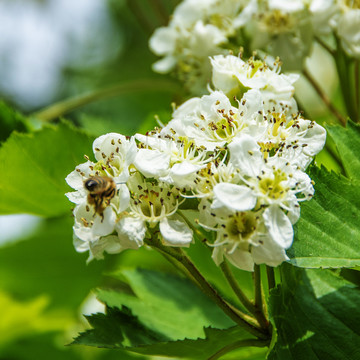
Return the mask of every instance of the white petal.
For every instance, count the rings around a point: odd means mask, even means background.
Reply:
[[[245,106],[244,106],[246,110],[245,114],[249,117],[253,114],[258,112],[259,110],[263,108],[262,101],[263,103],[263,99],[260,91],[256,89],[251,89],[246,92],[242,98],[242,101],[246,100]]]
[[[260,245],[252,247],[252,255],[254,260],[256,264],[261,264],[265,263],[267,265],[274,267],[280,265],[284,261],[290,260],[289,259],[286,254],[284,249],[273,241],[270,237],[266,238],[263,238],[263,244],[258,244]]]
[[[116,219],[116,215],[112,207],[108,206],[109,207],[106,207],[103,213],[103,220],[100,216],[96,215],[93,221],[94,221],[92,228],[95,235],[102,236],[104,236],[110,234],[114,231]]]
[[[211,62],[213,69],[212,81],[216,89],[224,91],[226,94],[237,88],[239,85],[239,81],[236,75],[239,68],[243,66],[244,62],[239,58],[235,56],[228,56],[218,55],[211,58]]]
[[[142,246],[146,231],[146,226],[144,221],[136,217],[128,216],[124,216],[116,225],[116,230],[121,244],[123,248],[129,248],[136,249],[141,246]]]
[[[244,211],[248,210],[253,209],[256,204],[257,198],[253,193],[251,189],[246,186],[242,185],[238,185],[229,183],[220,183],[215,186],[213,190],[214,194],[214,200],[211,207],[213,209],[218,209],[224,207],[236,211]]]
[[[85,241],[77,237],[74,232],[73,237],[73,244],[77,252],[82,253],[88,251],[90,247],[88,241]]]
[[[154,33],[151,37],[149,41],[149,45],[152,51],[157,55],[164,55],[173,52],[175,48],[175,43],[177,35],[176,30],[169,27],[161,27],[156,29]]]
[[[193,182],[196,175],[196,172],[205,166],[206,165],[196,165],[191,163],[187,161],[183,161],[183,162],[175,164],[172,167],[169,174],[173,180],[173,181],[176,185],[181,187],[190,185],[194,184]]]
[[[212,253],[212,258],[216,265],[219,266],[224,260],[224,247],[222,246],[215,246]]]
[[[137,153],[137,147],[134,136],[129,139],[131,140],[125,140],[127,141],[122,144],[122,149],[120,146],[120,150],[122,150],[126,153],[125,156],[125,163],[126,167],[130,166],[133,163]]]
[[[93,241],[97,239],[102,236],[110,235],[114,230],[116,218],[116,215],[114,211],[110,206],[105,209],[103,214],[104,218],[102,219],[97,213],[94,217],[94,211],[91,206],[89,211],[86,210],[86,202],[84,202],[76,206],[74,210],[75,222],[73,229],[74,229],[74,234],[80,239],[86,241]],[[86,226],[85,227],[83,219],[90,225]]]
[[[70,192],[65,194],[70,201],[76,204],[80,204],[87,201],[87,193],[85,189],[81,189],[81,190],[73,192]]]
[[[119,212],[123,212],[125,210],[129,207],[130,199],[130,195],[128,187],[124,184],[120,184],[119,189],[118,187],[119,201],[119,206],[118,210]]]
[[[183,220],[178,216],[174,216],[170,219],[166,217],[160,221],[159,228],[160,226],[160,231],[166,245],[171,246],[189,246],[193,239],[193,232]]]
[[[65,179],[68,185],[77,190],[83,189],[83,181],[87,178],[89,177],[92,172],[90,168],[90,166],[94,166],[94,163],[90,161],[86,161],[88,162],[77,165],[75,170],[70,173]],[[82,172],[85,175],[81,175]]]
[[[228,146],[230,150],[230,162],[236,167],[240,169],[242,173],[249,176],[256,177],[260,172],[263,165],[263,155],[260,150],[259,146],[253,138],[245,134],[240,137],[233,140]]]
[[[90,249],[90,254],[89,258],[87,262],[91,261],[93,258],[98,259],[103,259],[104,257],[104,252],[106,252],[110,254],[120,253],[123,249],[121,245],[117,236],[111,235],[110,236],[102,237],[96,241],[89,244]]]
[[[149,147],[153,149],[156,149],[163,152],[167,151],[172,148],[171,147],[172,142],[167,141],[164,139],[148,136],[141,134],[135,134],[135,138],[139,141],[143,143],[146,147]]]
[[[196,112],[200,105],[201,101],[201,99],[197,97],[189,99],[180,106],[173,112],[173,117],[176,118],[182,118],[193,112]]]
[[[163,74],[167,73],[172,70],[175,66],[177,62],[175,57],[171,56],[167,56],[162,59],[152,64],[152,67],[153,71],[158,73]]]
[[[124,142],[124,143],[127,141],[125,136],[122,135],[117,133],[109,133],[101,136],[94,140],[93,145],[93,150],[96,160],[99,161],[103,160],[102,152],[104,154],[108,157],[111,153],[115,153],[116,148]]]
[[[263,216],[265,225],[267,228],[272,239],[281,247],[285,249],[289,248],[293,241],[293,230],[292,225],[289,219],[281,209],[275,205],[271,206],[264,211]]]
[[[134,163],[135,167],[146,177],[157,177],[166,175],[169,169],[170,159],[170,155],[159,151],[158,150],[140,149],[137,154]]]
[[[254,269],[254,261],[250,252],[237,249],[233,252],[229,253],[225,252],[225,257],[236,267],[243,270],[249,271],[253,271]]]
[[[321,151],[325,144],[326,138],[326,130],[321,126],[315,123],[314,123],[312,128],[309,129],[304,137],[300,139],[300,142],[309,145],[305,147],[304,146],[303,150],[305,154],[310,156],[314,156],[320,152]]]

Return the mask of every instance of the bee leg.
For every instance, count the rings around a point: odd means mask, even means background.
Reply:
[[[100,214],[101,218],[101,223],[103,223],[104,218],[104,214],[102,213]]]

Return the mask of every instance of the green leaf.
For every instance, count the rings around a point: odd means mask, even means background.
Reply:
[[[59,331],[70,325],[72,320],[71,317],[57,314],[54,312],[50,313],[45,311],[49,301],[47,297],[43,295],[26,302],[21,302],[17,301],[4,292],[0,292],[0,330],[1,334],[0,341],[0,351],[2,351],[12,342],[16,339],[27,335],[31,335],[35,333],[39,334],[52,331]]]
[[[360,195],[359,186],[351,182],[342,176],[328,171],[324,168],[320,169],[313,166],[310,172],[310,176],[315,182],[315,197],[310,201],[302,204],[301,209],[301,217],[295,227],[295,240],[288,253],[292,263],[297,266],[314,268],[339,267],[352,267],[360,265],[360,248],[359,244],[360,238]]]
[[[46,296],[49,300],[49,306],[65,308],[69,311],[75,312],[88,294],[91,288],[99,285],[101,277],[101,272],[106,264],[105,262],[93,262],[86,266],[86,254],[77,254],[72,243],[72,228],[73,220],[69,215],[67,217],[45,220],[38,232],[28,239],[11,244],[0,248],[0,287],[12,294],[16,294],[17,298],[29,300],[41,295]]]
[[[0,358],[3,360],[51,360],[104,360],[123,360],[148,359],[150,358],[133,353],[131,353],[117,349],[116,351],[105,349],[85,347],[74,347],[66,346],[64,345],[70,341],[62,334],[56,333],[47,333],[41,334],[37,333],[30,336],[19,339],[11,345],[4,349],[1,349],[1,354]]]
[[[204,328],[205,334],[204,338],[192,339],[187,339],[138,347],[134,348],[128,348],[128,350],[143,354],[169,356],[179,358],[185,358],[194,360],[198,359],[201,360],[206,359],[218,353],[224,355],[229,351],[229,359],[233,351],[240,345],[239,342],[242,341],[243,349],[236,351],[236,359],[248,360],[253,359],[264,359],[267,349],[265,343],[254,338],[237,325],[228,329],[222,329]],[[236,343],[234,350],[231,346]]]
[[[1,130],[0,135],[0,141],[6,140],[12,131],[16,130],[20,132],[27,132],[29,128],[29,124],[27,123],[27,119],[17,112],[8,106],[2,101],[0,101],[0,126]]]
[[[126,307],[131,308],[133,314],[139,318],[139,321],[156,332],[163,333],[171,340],[176,340],[186,338],[196,338],[204,335],[203,327],[211,326],[217,328],[226,328],[234,324],[226,315],[193,284],[189,280],[170,274],[147,270],[135,269],[122,271],[117,277],[125,281],[130,287],[133,294],[111,290],[100,290],[98,294],[99,300],[105,302],[108,306],[120,308],[125,305]]]
[[[93,314],[87,318],[93,329],[87,331],[81,334],[74,340],[73,344],[77,344],[107,348],[116,349],[124,349],[141,354],[150,355],[161,355],[169,357],[196,359],[204,359],[213,355],[225,347],[243,339],[248,346],[236,354],[241,354],[241,359],[258,359],[258,355],[265,355],[267,349],[259,348],[248,348],[252,346],[265,346],[264,342],[258,341],[237,325],[228,329],[222,329],[205,328],[204,338],[169,341],[165,335],[152,330],[144,324],[125,307],[121,309],[108,307],[106,314]]]
[[[349,120],[346,128],[339,126],[327,126],[327,130],[335,142],[337,148],[344,167],[346,173],[349,178],[355,180],[360,181],[360,159],[359,155],[360,151],[360,126]]]
[[[135,346],[154,343],[164,341],[167,339],[165,336],[150,329],[141,323],[136,316],[133,316],[130,310],[124,306],[122,309],[107,307],[107,313],[105,314],[98,313],[86,317],[93,328],[81,334],[74,340],[73,344],[80,344],[108,348],[124,348],[127,346]]]
[[[50,217],[69,212],[71,205],[63,193],[71,191],[64,178],[80,163],[85,161],[83,157],[84,153],[90,154],[92,150],[92,139],[83,132],[62,122],[59,126],[48,126],[37,132],[30,134],[13,133],[3,145],[0,150],[0,171],[1,175],[0,182],[0,214],[27,213]]]
[[[321,359],[332,360],[346,359],[351,360],[356,360],[360,358],[360,314],[359,310],[360,298],[360,292],[359,288],[338,277],[329,270],[304,270],[284,264],[281,268],[283,283],[271,292],[269,308],[271,317],[277,330],[277,341],[268,358],[270,360],[317,360]]]

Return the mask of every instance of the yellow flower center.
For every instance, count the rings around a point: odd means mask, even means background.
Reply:
[[[250,241],[252,236],[256,229],[257,225],[258,219],[255,213],[251,212],[239,212],[232,216],[229,220],[225,226],[227,235],[228,235],[229,239],[233,241],[238,243],[238,247],[242,250],[248,250]]]
[[[262,193],[273,199],[278,199],[283,197],[286,193],[286,189],[282,186],[282,182],[286,180],[287,180],[287,178],[286,174],[279,169],[277,169],[273,174],[273,178],[265,177],[267,178],[262,178],[259,182],[259,187]]]

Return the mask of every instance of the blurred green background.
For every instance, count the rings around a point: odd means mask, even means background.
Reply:
[[[108,132],[118,132],[127,135],[153,127],[155,114],[168,120],[172,102],[180,87],[175,81],[153,73],[150,66],[156,58],[148,49],[147,42],[155,28],[165,24],[177,1],[173,0],[136,1],[108,0],[0,0],[0,97],[7,105],[0,105],[0,140],[5,142],[13,130],[26,132],[41,128],[49,123],[56,124],[62,116],[78,127],[84,128],[88,135],[79,155],[69,169],[70,171],[86,152],[91,156],[91,142],[96,136]],[[89,326],[82,315],[104,310],[104,306],[97,301],[90,290],[111,281],[102,274],[118,267],[154,266],[171,268],[160,258],[143,249],[135,257],[129,253],[86,265],[86,255],[76,253],[72,244],[72,227],[71,204],[62,193],[63,211],[55,211],[56,216],[42,216],[10,214],[20,212],[23,207],[17,198],[0,199],[1,214],[0,219],[0,360],[77,359],[142,359],[146,357],[80,346],[67,346],[78,333]],[[65,99],[75,99],[75,109],[69,113],[67,103],[47,117],[34,116],[38,111]],[[30,174],[21,180],[25,191],[32,192]],[[71,190],[62,177],[59,181],[66,192]],[[8,202],[17,202],[18,210],[9,210]],[[37,202],[51,206],[51,201],[40,197]],[[8,105],[23,114],[26,118],[9,110]],[[57,142],[56,147],[66,146]]]
[[[119,132],[126,135],[147,131],[157,124],[153,116],[157,114],[164,123],[170,119],[172,102],[180,103],[187,97],[175,79],[151,72],[151,64],[157,59],[148,49],[148,40],[155,28],[165,24],[179,0],[0,0],[0,97],[7,103],[0,106],[0,141],[5,142],[14,130],[25,133],[52,124],[57,125],[62,117],[84,130],[87,134],[79,133],[79,152],[67,172],[80,162],[84,153],[91,155],[91,142],[95,137],[108,132]],[[96,300],[90,289],[98,287],[114,286],[112,279],[105,274],[120,268],[154,268],[170,272],[176,271],[158,255],[144,248],[128,252],[86,265],[86,255],[76,253],[72,244],[72,228],[71,205],[62,193],[58,194],[61,203],[55,211],[22,211],[30,214],[22,215],[21,196],[10,195],[0,199],[0,301],[0,360],[71,359],[144,359],[148,357],[120,352],[77,346],[66,346],[78,332],[86,329],[87,323],[82,315],[103,310],[103,305]],[[308,117],[323,122],[334,122],[304,79],[297,84],[296,97]],[[315,48],[311,68],[329,95],[337,93],[337,78],[324,69],[331,67],[331,62],[319,48]],[[213,264],[202,256],[201,244],[191,248],[191,254],[205,274],[226,293],[226,289]],[[337,170],[336,161],[325,151],[317,161]],[[20,178],[23,193],[34,191],[30,170],[28,177]],[[53,200],[41,197],[41,192],[37,197],[40,204],[50,208]],[[65,183],[66,171],[58,181],[64,191],[72,191]],[[54,144],[60,159],[65,144],[61,142]],[[250,283],[250,275],[240,273],[246,283]],[[0,159],[4,163],[8,155],[4,149]],[[44,147],[43,152],[45,157],[50,150]],[[8,105],[25,115],[12,111]]]

